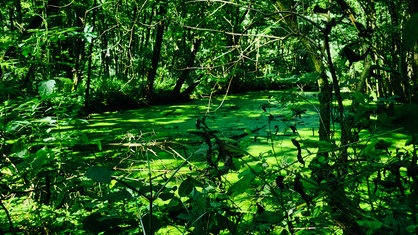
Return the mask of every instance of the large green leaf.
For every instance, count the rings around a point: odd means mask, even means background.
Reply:
[[[43,98],[44,98],[54,93],[55,85],[56,85],[56,81],[54,80],[46,80],[48,81],[43,81],[39,83],[38,91],[40,96]]]
[[[97,182],[106,183],[110,183],[111,179],[111,175],[112,175],[111,171],[107,169],[102,167],[94,166],[95,167],[90,167],[85,174],[85,176]]]
[[[45,149],[41,149],[36,152],[36,155],[34,159],[31,163],[32,167],[35,169],[37,169],[48,163],[49,163],[49,159],[50,155],[49,151],[48,151]]]
[[[189,195],[192,191],[194,187],[195,180],[193,180],[193,179],[189,177],[181,183],[179,187],[178,192],[179,196],[183,197]]]
[[[228,194],[232,196],[235,196],[243,193],[247,191],[250,187],[250,183],[254,180],[255,176],[252,171],[249,170],[242,173],[242,178],[233,184],[228,190]]]

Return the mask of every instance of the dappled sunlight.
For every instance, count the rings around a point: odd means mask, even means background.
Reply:
[[[95,127],[110,127],[118,124],[117,123],[117,122],[110,123],[108,122],[96,122],[98,123],[90,124],[89,126],[94,128]]]
[[[283,0],[244,0],[238,1],[210,0],[170,1],[166,0],[118,1],[3,0],[0,9],[2,31],[0,61],[0,234],[104,234],[189,235],[264,234],[418,234],[418,42],[418,9],[414,0],[373,1],[361,0],[315,1]]]

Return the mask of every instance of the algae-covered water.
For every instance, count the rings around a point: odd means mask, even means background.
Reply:
[[[224,138],[237,137],[246,133],[249,134],[237,140],[243,148],[251,154],[256,156],[272,150],[272,146],[281,155],[293,149],[290,139],[303,136],[305,138],[317,136],[319,116],[315,93],[294,94],[291,98],[284,98],[284,92],[250,92],[245,94],[211,97],[205,97],[182,104],[150,106],[134,110],[97,114],[93,114],[82,129],[88,138],[90,143],[96,143],[100,141],[103,146],[109,145],[125,144],[131,142],[136,142],[140,139],[149,137],[149,141],[153,140],[171,142],[187,145],[188,147],[198,145],[205,141],[190,132],[197,129],[195,121],[199,118],[206,117],[205,122],[210,129],[218,131],[218,136]],[[302,115],[295,115],[295,109],[302,110]],[[296,132],[291,128],[296,127]]]

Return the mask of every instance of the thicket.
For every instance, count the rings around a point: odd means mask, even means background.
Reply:
[[[175,1],[155,0],[142,2],[128,1],[66,1],[62,0],[18,1],[7,0],[0,3],[1,38],[0,89],[0,159],[0,229],[7,234],[95,234],[142,233],[149,234],[171,232],[198,234],[240,233],[277,234],[333,233],[350,234],[416,234],[418,188],[416,119],[418,70],[417,17],[418,7],[415,1],[344,1]],[[214,128],[208,120],[218,114],[212,110],[197,117],[194,130],[183,130],[195,138],[174,140],[159,133],[132,129],[110,138],[120,143],[115,147],[88,132],[90,116],[96,112],[137,108],[156,104],[178,102],[234,92],[287,89],[291,92],[272,97],[257,110],[265,119],[265,130],[248,129],[238,135],[224,136],[225,130]],[[302,135],[294,124],[285,124],[293,133],[286,139],[292,146],[289,155],[275,148],[280,136],[287,135],[276,123],[295,123],[304,115],[316,115],[318,119],[315,138]],[[245,150],[249,142],[257,140],[259,131],[266,131],[265,139],[272,148],[256,156]],[[302,95],[305,90],[317,90],[317,103]],[[103,135],[107,135],[105,124],[101,125]],[[406,140],[398,141],[399,135]]]

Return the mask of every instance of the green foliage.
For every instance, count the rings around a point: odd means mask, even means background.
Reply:
[[[411,16],[411,17],[407,22],[405,27],[403,31],[403,35],[405,39],[405,46],[408,48],[413,48],[413,47],[416,43],[418,40],[418,29],[417,31],[416,26],[418,23],[418,13]]]
[[[254,179],[255,177],[254,173],[250,170],[249,170],[242,172],[239,176],[240,179],[229,187],[227,194],[233,197],[234,197],[243,193],[247,191],[248,190],[251,183]]]
[[[300,234],[317,233],[380,234],[384,233],[405,234],[416,233],[417,145],[416,104],[397,105],[401,102],[413,103],[417,81],[410,73],[416,64],[417,15],[410,11],[411,1],[262,1],[172,1],[160,0],[138,1],[72,1],[69,5],[53,1],[9,1],[0,2],[1,25],[0,54],[0,231],[11,234],[139,234],[241,234]],[[226,126],[209,125],[196,131],[190,121],[202,120],[202,109],[196,108],[192,115],[183,115],[183,108],[162,106],[156,111],[164,120],[164,124],[153,123],[142,130],[143,120],[156,118],[150,112],[128,121],[122,110],[157,103],[184,101],[194,92],[194,97],[210,97],[204,118],[224,120]],[[288,89],[279,95],[264,99],[242,113],[235,115],[241,107],[223,105],[228,99],[219,102],[212,94],[277,89]],[[90,112],[121,111],[107,116],[118,124],[104,122],[90,125]],[[315,91],[320,87],[320,103],[303,92],[308,90]],[[169,124],[180,122],[188,124],[182,131]],[[253,117],[251,124],[240,122],[243,116]],[[326,82],[333,86],[333,93],[327,93]],[[173,92],[173,86],[180,85],[180,92]],[[249,98],[242,94],[242,104]],[[179,137],[176,131],[189,134]],[[162,42],[156,39],[162,31]],[[307,123],[318,123],[308,128]],[[250,151],[251,144],[258,146]]]
[[[264,122],[272,128],[268,139],[275,147],[289,141],[289,152],[285,155],[273,149],[254,157],[246,153],[242,157],[233,159],[233,164],[240,167],[230,167],[223,149],[214,144],[212,153],[208,146],[199,150],[188,146],[184,156],[179,158],[178,145],[160,142],[160,134],[152,132],[130,135],[121,142],[131,148],[121,147],[105,153],[109,147],[102,141],[92,141],[80,131],[85,122],[69,115],[63,116],[63,105],[57,95],[51,94],[43,99],[34,99],[19,103],[15,100],[5,102],[2,109],[2,123],[6,122],[6,129],[2,130],[7,140],[2,150],[9,160],[2,165],[0,184],[8,187],[8,193],[23,192],[30,188],[33,209],[24,208],[18,209],[34,215],[32,222],[16,219],[20,212],[6,206],[12,217],[12,221],[24,231],[39,231],[46,228],[51,232],[64,232],[71,228],[71,232],[112,233],[136,233],[144,231],[157,234],[164,233],[250,233],[256,231],[260,234],[283,232],[304,234],[297,229],[316,226],[316,232],[325,233],[338,230],[333,220],[340,213],[333,210],[332,198],[341,186],[352,200],[346,204],[356,215],[355,223],[368,235],[382,231],[411,231],[415,230],[410,212],[414,210],[410,205],[413,182],[408,177],[414,178],[412,159],[414,149],[399,149],[394,151],[395,143],[388,139],[378,138],[370,132],[361,136],[361,142],[350,144],[352,164],[344,181],[338,181],[336,163],[339,148],[337,142],[331,143],[310,138],[308,134],[299,129],[299,134],[283,139],[286,129],[281,127],[274,131],[273,125],[287,125],[310,118],[305,112],[300,116],[292,115],[295,108],[309,112],[316,109],[313,103],[303,103],[293,94],[285,92],[271,99]],[[245,145],[252,141],[254,133],[248,128],[242,132],[250,136],[237,142],[227,137],[219,139],[229,144]],[[298,150],[291,145],[290,138],[295,138],[300,142],[301,153],[308,167],[303,167],[296,157]],[[369,101],[367,97],[354,93],[351,97],[361,104],[366,106]],[[210,153],[212,163],[194,159],[196,152],[205,156]],[[2,230],[10,231],[6,217],[2,217]],[[81,128],[58,131],[70,123]],[[17,196],[16,202],[5,199],[1,202],[17,203],[28,195]],[[334,155],[315,157],[311,154],[318,151]],[[72,154],[75,148],[84,148],[85,154]],[[45,101],[53,102],[45,117]],[[278,114],[290,113],[284,120]],[[259,108],[254,113],[264,114],[263,109]],[[304,93],[298,93],[299,97],[305,100]],[[207,145],[206,141],[200,139],[200,144]],[[273,104],[279,100],[283,105]],[[396,219],[401,214],[404,220]],[[287,156],[287,161],[279,160]],[[211,143],[218,141],[213,137]],[[42,214],[38,219],[35,214]],[[402,226],[405,230],[396,229]],[[322,173],[325,177],[320,179]]]
[[[92,167],[86,170],[88,171],[85,174],[85,176],[92,179],[97,182],[108,183],[110,183],[111,179],[111,173],[108,169],[100,167]]]

